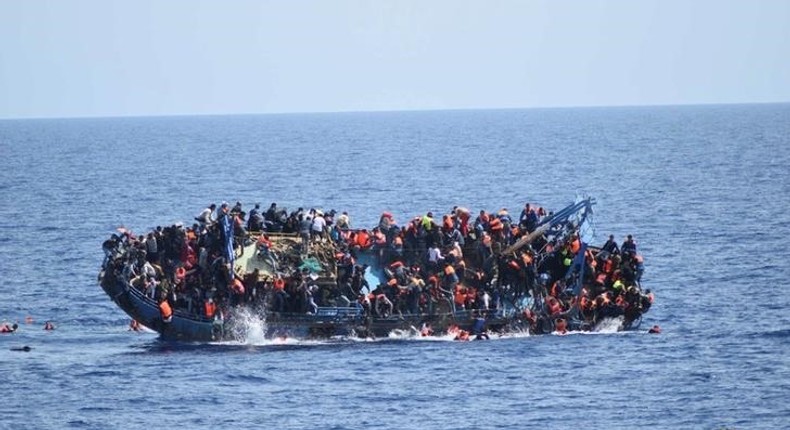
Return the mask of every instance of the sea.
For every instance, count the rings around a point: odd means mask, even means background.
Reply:
[[[0,320],[20,324],[17,333],[0,335],[0,429],[310,428],[315,429],[635,429],[790,429],[790,104],[680,106],[211,116],[0,120]],[[488,341],[456,342],[446,338],[421,339],[404,332],[374,340],[338,338],[326,340],[268,339],[262,335],[265,322],[251,317],[240,341],[204,344],[163,342],[151,331],[128,331],[129,319],[97,285],[102,242],[122,226],[135,232],[192,220],[207,204],[241,201],[248,210],[253,204],[347,210],[355,227],[373,227],[384,210],[401,222],[429,211],[445,213],[458,204],[475,211],[507,209],[517,214],[527,201],[556,210],[583,196],[596,198],[590,241],[600,246],[611,233],[620,241],[632,233],[645,260],[644,284],[657,299],[638,331],[618,332],[609,326],[593,333],[495,337]],[[56,331],[43,331],[45,321],[53,321]],[[662,327],[662,334],[646,333],[654,324]]]

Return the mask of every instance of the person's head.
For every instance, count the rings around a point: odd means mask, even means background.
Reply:
[[[633,238],[631,234],[627,235],[627,240],[631,241]]]
[[[209,209],[214,210],[216,209],[216,204],[213,203],[209,205]]]
[[[610,234],[609,237],[610,240],[614,240],[614,235]]]

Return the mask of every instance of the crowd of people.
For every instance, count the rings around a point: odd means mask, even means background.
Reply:
[[[383,212],[376,227],[355,229],[347,212],[296,209],[290,212],[274,203],[265,211],[257,204],[246,213],[241,202],[208,206],[197,215],[192,226],[177,224],[140,235],[121,229],[104,243],[105,273],[137,290],[159,303],[163,319],[171,318],[174,310],[205,319],[221,318],[227,308],[243,304],[280,313],[314,314],[322,307],[358,307],[367,315],[384,318],[394,315],[412,315],[472,311],[481,316],[509,304],[530,303],[520,316],[533,326],[544,320],[563,322],[572,316],[592,324],[604,317],[624,316],[626,321],[633,321],[650,308],[653,293],[640,287],[645,265],[631,234],[619,246],[612,235],[600,249],[583,246],[576,224],[568,222],[537,236],[522,246],[512,247],[535,230],[554,214],[528,202],[515,218],[505,208],[495,212],[481,210],[475,217],[467,208],[457,207],[437,217],[431,211],[399,224],[389,212]],[[233,257],[254,242],[257,256],[268,262],[271,270],[240,273],[233,270]],[[301,240],[297,255],[281,255],[273,244],[282,233],[290,233]],[[297,263],[316,257],[334,276],[328,277]],[[381,281],[371,286],[366,272],[375,271]]]

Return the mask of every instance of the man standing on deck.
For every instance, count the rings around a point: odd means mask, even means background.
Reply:
[[[199,214],[195,219],[200,223],[202,228],[203,228],[214,223],[215,219],[213,218],[213,214],[216,208],[216,205],[212,203]]]

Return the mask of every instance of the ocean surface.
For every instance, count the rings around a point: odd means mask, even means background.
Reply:
[[[790,104],[702,106],[177,117],[0,121],[0,320],[20,323],[18,332],[0,336],[0,429],[76,428],[83,429],[237,428],[416,429],[547,428],[790,429]],[[482,342],[416,339],[403,335],[381,340],[275,341],[262,338],[260,322],[251,320],[245,341],[202,345],[160,342],[154,333],[128,332],[129,319],[101,290],[95,281],[102,260],[101,243],[121,225],[138,232],[191,219],[209,203],[221,201],[315,207],[350,211],[354,226],[373,226],[384,209],[402,220],[429,210],[444,213],[456,205],[494,210],[504,207],[516,212],[528,201],[559,209],[584,193],[596,197],[594,229],[599,246],[611,232],[620,240],[633,233],[646,260],[645,284],[657,297],[639,332],[508,337]],[[654,323],[664,328],[659,336],[644,333]],[[41,330],[46,319],[58,325],[54,333]],[[29,352],[11,351],[27,344]]]

